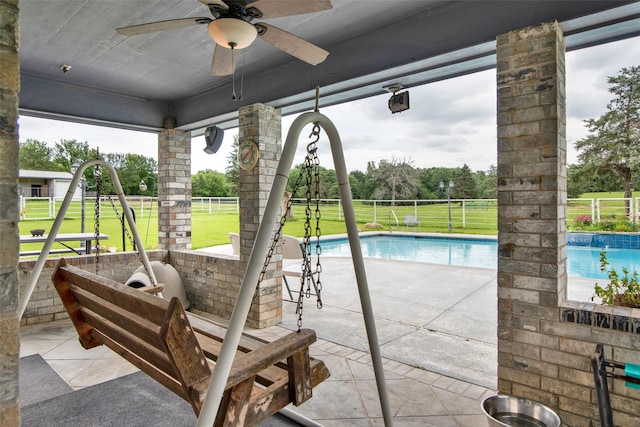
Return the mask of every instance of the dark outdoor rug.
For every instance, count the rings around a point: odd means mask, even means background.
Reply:
[[[22,408],[22,426],[27,427],[49,426],[64,427],[95,427],[99,426],[154,427],[168,427],[195,426],[196,417],[189,404],[140,371],[117,379],[99,384],[30,405]],[[298,426],[300,425],[278,414],[262,424],[263,427]]]
[[[39,354],[32,355],[20,358],[19,375],[19,398],[20,406],[23,407],[30,405],[62,395],[73,392],[73,390],[48,364]]]

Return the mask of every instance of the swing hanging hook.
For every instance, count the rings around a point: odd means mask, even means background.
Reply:
[[[315,136],[315,140],[311,141],[307,146],[307,152],[309,153],[313,153],[318,150],[316,145],[320,138],[320,134],[321,128],[319,124],[315,122],[311,133],[308,138],[311,138]]]

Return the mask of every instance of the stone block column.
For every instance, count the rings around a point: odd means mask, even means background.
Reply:
[[[18,96],[20,88],[19,43],[19,17],[18,0],[0,0],[0,161],[0,246],[2,250],[0,254],[0,425],[10,427],[20,425],[20,412],[18,400],[19,332],[19,320],[17,316],[18,302],[18,279],[19,235],[18,224],[19,216],[18,179],[19,169],[18,107]]]
[[[245,270],[268,199],[275,175],[281,151],[281,116],[279,110],[262,104],[255,104],[239,109],[239,143],[241,148],[246,141],[256,142],[259,148],[259,158],[256,166],[248,170],[240,170],[239,179],[240,219],[240,266]],[[282,302],[281,273],[282,263],[281,246],[278,245],[268,266],[264,279],[258,286],[247,322],[250,327],[263,328],[277,324],[282,318]],[[279,218],[276,218],[275,225],[279,225]]]
[[[191,249],[191,199],[192,195],[191,182],[191,133],[170,129],[161,131],[158,138],[158,247],[165,250],[180,249]]]
[[[559,305],[566,297],[566,138],[564,37],[556,21],[509,32],[497,37],[498,191],[498,387],[501,393],[528,397],[558,408],[559,401],[553,391],[558,383],[558,366],[549,362],[559,347],[559,338],[545,333],[545,325],[559,319]]]

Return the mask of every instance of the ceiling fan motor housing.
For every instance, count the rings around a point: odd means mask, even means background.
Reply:
[[[212,4],[209,6],[212,14],[216,19],[208,24],[208,31],[213,40],[219,45],[226,48],[237,49],[242,49],[248,47],[256,38],[258,34],[257,30],[250,22],[254,19],[262,17],[262,13],[256,7],[244,8],[249,1],[239,0],[241,1],[226,1],[228,9],[223,9],[219,4]]]

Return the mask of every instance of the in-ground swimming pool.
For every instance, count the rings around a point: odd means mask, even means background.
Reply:
[[[497,240],[485,239],[469,239],[422,236],[388,235],[364,235],[360,239],[363,256],[383,259],[400,260],[497,269]],[[601,247],[568,246],[568,275],[588,278],[607,279],[606,273],[600,271],[600,255]],[[627,267],[630,272],[640,271],[640,249],[606,248],[608,261],[622,275],[622,267]],[[344,239],[331,239],[322,241],[322,254],[328,256],[351,256],[348,240]]]

